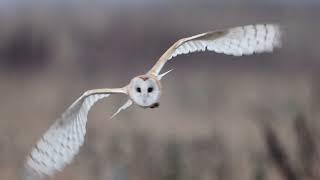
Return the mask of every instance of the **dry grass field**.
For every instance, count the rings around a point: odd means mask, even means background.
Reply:
[[[145,73],[168,47],[179,38],[211,30],[262,22],[274,22],[282,24],[284,29],[283,48],[277,50],[272,54],[264,54],[242,57],[233,57],[210,52],[179,56],[165,67],[176,69],[162,81],[164,90],[160,107],[156,109],[142,109],[135,106],[123,112],[113,120],[108,119],[125,100],[123,96],[113,96],[98,103],[90,113],[85,144],[73,162],[62,172],[51,178],[57,180],[233,180],[313,180],[320,179],[319,147],[320,69],[320,51],[319,38],[320,26],[317,22],[320,17],[319,4],[279,3],[268,3],[246,0],[240,2],[226,1],[212,2],[203,0],[196,3],[191,1],[183,1],[132,4],[120,3],[99,5],[99,3],[59,4],[55,6],[47,4],[18,6],[0,14],[0,180],[17,180],[25,158],[38,139],[62,112],[83,92],[88,89],[107,87],[113,88],[123,86],[134,76]]]

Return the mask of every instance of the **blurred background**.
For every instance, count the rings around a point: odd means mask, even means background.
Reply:
[[[146,72],[169,46],[180,38],[212,30],[221,29],[240,25],[271,22],[281,24],[285,30],[282,49],[277,49],[274,53],[240,57],[234,57],[208,52],[180,56],[166,65],[165,69],[176,69],[163,79],[163,93],[160,108],[152,109],[142,109],[135,106],[121,113],[113,120],[108,119],[126,100],[124,96],[113,96],[96,104],[90,113],[85,144],[72,164],[50,179],[63,180],[227,180],[271,180],[320,179],[319,146],[320,69],[319,32],[320,4],[319,0],[200,0],[196,1],[186,0],[113,0],[103,1],[49,0],[45,1],[33,0],[0,0],[0,179],[7,180],[17,179],[26,156],[39,138],[70,104],[86,90],[106,87],[110,88],[121,87],[127,84],[132,77]]]

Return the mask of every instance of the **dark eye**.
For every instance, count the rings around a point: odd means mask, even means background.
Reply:
[[[153,87],[150,87],[147,89],[148,93],[149,93],[153,91]]]
[[[141,88],[139,86],[138,88],[137,86],[136,91],[140,93],[141,92]]]

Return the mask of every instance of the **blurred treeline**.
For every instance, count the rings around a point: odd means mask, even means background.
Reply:
[[[17,179],[25,157],[37,140],[63,111],[83,92],[88,89],[107,87],[112,88],[126,85],[133,76],[145,73],[168,47],[180,38],[211,30],[247,24],[273,22],[283,24],[284,34],[283,48],[273,53],[242,57],[234,57],[211,53],[205,53],[180,56],[166,66],[175,70],[163,80],[164,91],[160,107],[152,110],[135,107],[129,109],[110,121],[109,116],[125,101],[124,97],[114,96],[97,104],[90,114],[86,142],[73,163],[52,179],[85,180],[93,179],[102,180],[209,180],[213,179],[222,180],[269,180],[320,179],[319,148],[319,109],[320,103],[319,38],[320,26],[317,22],[320,17],[319,4],[292,3],[285,1],[279,3],[248,0],[242,1],[225,1],[213,2],[205,1],[142,2],[136,3],[101,3],[100,1],[76,3],[24,3],[2,9],[0,19],[0,179]]]

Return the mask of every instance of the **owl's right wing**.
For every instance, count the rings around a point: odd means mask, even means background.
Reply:
[[[281,47],[281,33],[279,25],[275,24],[257,24],[255,25],[250,25],[242,26],[221,30],[208,32],[181,39],[172,45],[159,59],[156,63],[151,69],[148,73],[153,75],[158,76],[165,63],[174,57],[179,55],[208,50],[209,51],[213,51],[217,53],[223,53],[229,55],[239,56],[246,55],[250,55],[254,53],[270,52],[276,47]]]
[[[45,133],[28,156],[25,165],[25,170],[22,179],[29,180],[41,179],[47,176],[52,176],[55,172],[60,171],[73,160],[74,156],[79,152],[79,148],[83,145],[86,131],[87,116],[90,109],[98,100],[108,97],[111,94],[127,94],[126,88],[120,88],[116,89],[102,89],[90,90],[86,92],[73,103],[62,115]]]

